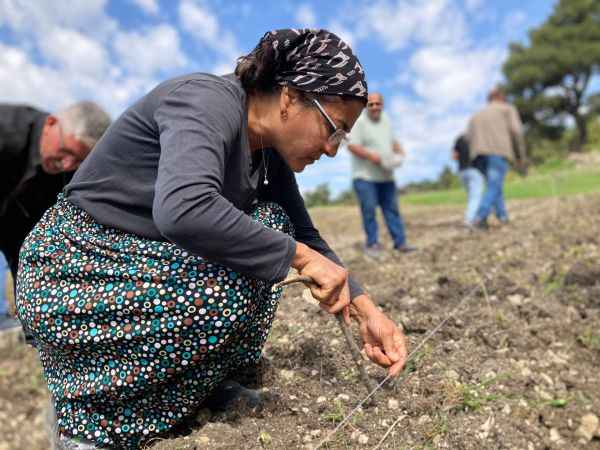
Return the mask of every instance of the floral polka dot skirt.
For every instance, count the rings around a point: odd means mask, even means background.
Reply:
[[[238,368],[258,361],[273,320],[280,293],[271,293],[269,284],[246,276],[188,253],[174,244],[149,240],[98,224],[90,215],[68,202],[61,195],[57,204],[48,210],[27,238],[20,252],[20,268],[17,285],[17,306],[19,318],[36,343],[50,391],[55,398],[59,434],[91,441],[100,447],[137,448],[144,442],[170,430],[190,416],[213,388]],[[259,204],[252,214],[254,219],[273,229],[292,234],[292,226],[282,209],[274,204]]]

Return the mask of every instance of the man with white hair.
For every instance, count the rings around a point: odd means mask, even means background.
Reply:
[[[16,277],[19,250],[25,237],[39,220],[47,208],[54,204],[57,196],[70,179],[72,174],[86,157],[110,124],[110,116],[94,102],[84,101],[68,107],[54,114],[50,114],[25,105],[0,104],[0,251],[4,253],[14,277]]]

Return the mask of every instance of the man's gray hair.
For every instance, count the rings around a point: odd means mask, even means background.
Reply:
[[[94,147],[97,142],[107,129],[111,122],[111,118],[100,106],[93,102],[89,101],[83,101],[72,105],[54,114],[59,120],[63,127],[63,131],[69,134],[73,134],[76,139],[87,145],[90,149]]]

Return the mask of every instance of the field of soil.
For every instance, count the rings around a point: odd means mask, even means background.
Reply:
[[[286,289],[265,353],[270,365],[265,372],[265,386],[271,399],[260,412],[241,407],[225,414],[211,415],[206,409],[198,412],[196,429],[187,436],[153,443],[152,450],[197,449],[359,449],[600,449],[600,211],[600,194],[508,203],[512,223],[502,227],[493,222],[488,232],[470,232],[461,227],[461,207],[415,208],[404,211],[409,240],[421,250],[409,255],[395,255],[390,249],[380,261],[365,258],[361,250],[363,236],[356,207],[316,208],[312,215],[324,236],[382,309],[403,326],[413,350],[431,329],[453,314],[440,330],[414,354],[401,379],[393,385],[385,384],[376,396],[376,403],[358,409],[341,429],[331,436],[330,432],[367,396],[335,320],[302,297],[302,286],[292,286]],[[0,450],[40,450],[49,448],[45,434],[47,398],[35,351],[22,344],[0,349]],[[369,364],[368,370],[376,383],[383,379],[386,372]],[[383,243],[391,248],[385,230]]]

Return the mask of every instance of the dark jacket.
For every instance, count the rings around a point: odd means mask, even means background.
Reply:
[[[15,276],[18,263],[18,252],[24,239],[43,214],[56,200],[58,194],[69,180],[71,174],[50,175],[44,172],[40,164],[39,144],[44,123],[48,113],[27,106],[0,104],[0,250],[4,253]]]
[[[486,169],[485,158],[479,157],[472,159],[470,153],[470,147],[465,135],[460,135],[455,142],[454,147],[454,152],[456,152],[459,166],[459,171],[462,171],[472,167],[478,169],[482,174],[486,175]]]

